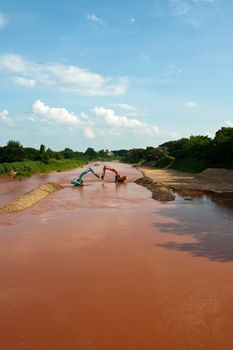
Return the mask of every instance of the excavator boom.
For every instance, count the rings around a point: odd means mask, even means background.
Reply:
[[[75,179],[77,180],[72,180],[71,183],[72,184],[76,186],[82,185],[83,183],[83,179],[82,181],[83,176],[84,176],[90,172],[94,174],[92,175],[95,175],[98,179],[100,178],[98,174],[94,172],[92,168],[89,168],[87,169],[80,174],[79,178]]]
[[[113,168],[112,168],[105,166],[104,165],[102,174],[101,179],[103,180],[105,176],[106,170],[108,170],[113,172],[117,175],[115,176],[119,176],[118,172]]]
[[[104,165],[103,170],[101,178],[103,181],[105,176],[106,170],[107,170],[111,171],[115,173],[115,182],[122,182],[128,179],[126,176],[120,176],[116,169],[109,167],[105,166]]]

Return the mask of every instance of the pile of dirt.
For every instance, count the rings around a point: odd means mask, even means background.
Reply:
[[[161,183],[157,182],[155,182],[151,179],[147,177],[142,177],[134,182],[145,187],[152,192],[152,198],[161,201],[171,201],[175,199],[175,194],[174,196],[172,188]]]
[[[35,189],[25,194],[20,198],[14,202],[7,205],[1,208],[0,209],[0,213],[11,213],[25,209],[30,207],[47,196],[51,193],[55,192],[63,188],[62,186],[56,183],[48,183],[42,185]]]
[[[232,186],[233,188],[233,170],[223,169],[211,168],[209,168],[200,173],[195,177],[195,180],[199,180],[201,181],[214,183],[219,184],[223,184],[225,188],[225,186]]]
[[[171,188],[176,191],[187,190],[196,190],[221,193],[227,196],[229,192],[233,192],[233,170],[212,168],[209,168],[198,174],[193,174],[189,173],[181,172],[171,169],[156,169],[141,167],[138,169],[141,170],[144,176],[148,178],[157,183],[162,183],[162,184]]]

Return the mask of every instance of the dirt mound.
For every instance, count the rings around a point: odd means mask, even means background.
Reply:
[[[196,179],[201,179],[203,182],[203,180],[220,183],[233,183],[233,170],[223,169],[212,168],[208,168],[196,176]]]
[[[58,191],[58,190],[63,188],[62,186],[56,183],[48,183],[42,185],[35,189],[25,194],[20,198],[14,202],[7,205],[1,208],[0,209],[0,213],[11,213],[25,209],[30,207],[36,203],[44,198],[51,193]]]
[[[222,193],[223,196],[228,196],[229,192],[233,192],[233,170],[212,168],[209,168],[198,174],[193,174],[189,173],[181,172],[171,169],[154,169],[142,167],[140,169],[145,177],[147,177],[156,183],[159,183],[176,191],[187,190],[197,190],[218,193]]]
[[[171,201],[175,199],[175,197],[172,190],[169,186],[165,186],[164,184],[158,182],[154,182],[154,181],[147,177],[142,177],[134,182],[145,187],[152,192],[152,198],[161,201]]]

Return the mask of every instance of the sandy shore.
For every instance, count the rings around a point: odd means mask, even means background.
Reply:
[[[158,188],[165,188],[167,192],[173,193],[175,191],[180,191],[184,193],[194,191],[200,191],[209,192],[217,195],[221,195],[227,198],[233,198],[233,170],[221,169],[208,169],[198,174],[196,174],[181,172],[171,169],[157,169],[144,167],[140,167],[139,170],[143,173],[144,177],[151,180],[150,186],[145,186],[153,192],[153,185],[155,190]],[[142,180],[142,185],[144,185]]]
[[[63,188],[62,187],[62,186],[56,183],[48,183],[40,186],[27,193],[26,193],[21,197],[11,203],[4,206],[0,208],[0,214],[5,213],[11,213],[19,211],[28,208],[32,206],[49,195],[49,194],[57,191]]]

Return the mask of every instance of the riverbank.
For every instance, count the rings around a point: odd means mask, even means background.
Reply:
[[[79,159],[51,159],[46,163],[39,161],[27,161],[7,163],[0,163],[0,176],[8,176],[16,178],[30,177],[31,175],[42,174],[46,174],[53,171],[64,171],[74,169],[82,166],[87,164],[87,160]]]
[[[184,193],[188,194],[189,192],[196,191],[201,191],[211,193],[218,196],[233,200],[233,170],[212,168],[204,170],[202,173],[195,174],[184,172],[177,171],[172,169],[157,169],[146,167],[141,166],[139,169],[147,180],[148,178],[150,182],[149,188],[147,185],[144,186],[153,192],[153,188],[166,188],[166,192],[173,194],[176,192]],[[172,200],[168,197],[164,196],[169,199],[163,199],[166,200]],[[149,182],[144,180],[145,184]],[[142,180],[142,185],[144,185]]]

